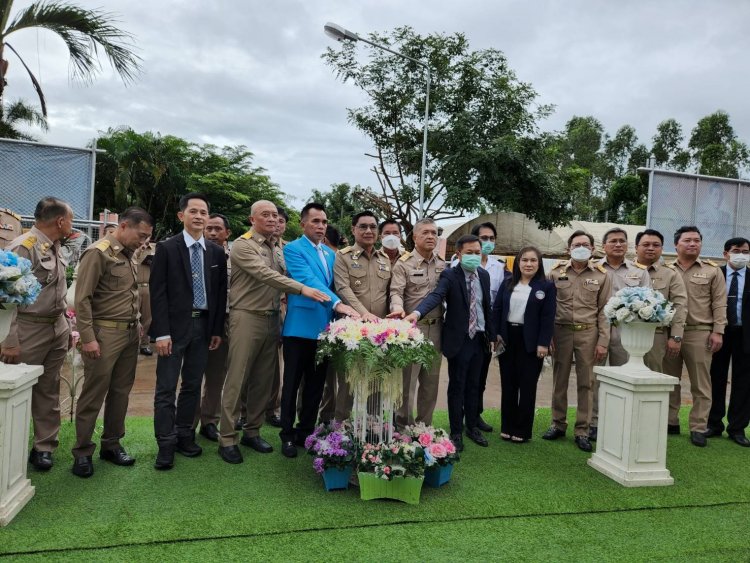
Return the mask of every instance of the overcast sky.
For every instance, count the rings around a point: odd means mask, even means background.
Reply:
[[[324,189],[335,182],[374,185],[370,159],[363,155],[372,148],[366,139],[346,121],[346,109],[364,102],[355,86],[339,82],[319,58],[327,46],[336,45],[322,31],[328,20],[361,34],[409,24],[422,34],[463,32],[474,49],[495,48],[503,51],[520,79],[531,83],[540,95],[539,102],[555,104],[555,114],[541,125],[546,130],[560,130],[573,115],[594,115],[610,134],[625,123],[635,126],[641,140],[649,143],[658,122],[672,116],[682,123],[687,135],[699,118],[719,109],[727,111],[740,138],[750,142],[749,75],[748,70],[750,3],[745,0],[725,1],[652,0],[608,1],[557,0],[365,1],[239,0],[74,0],[79,5],[118,13],[121,27],[134,34],[145,72],[137,83],[125,88],[107,66],[95,82],[87,86],[69,83],[66,51],[61,41],[48,32],[24,31],[8,38],[40,78],[47,97],[51,130],[43,139],[52,143],[81,147],[106,128],[127,125],[139,132],[150,131],[176,135],[198,143],[245,144],[298,208],[313,188]],[[20,64],[6,51],[10,64],[7,98],[36,99]],[[31,2],[16,0],[15,11]]]

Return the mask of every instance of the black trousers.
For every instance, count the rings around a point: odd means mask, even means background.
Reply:
[[[160,447],[176,444],[178,437],[193,436],[193,421],[200,398],[202,380],[208,357],[209,340],[207,332],[208,316],[191,318],[191,329],[184,341],[172,341],[172,352],[170,356],[161,356],[157,358],[155,395],[154,402],[154,427],[156,439]],[[175,402],[178,381],[181,379],[179,396]]]
[[[448,371],[449,381],[447,394],[450,426],[451,435],[462,433],[464,417],[468,428],[476,427],[478,412],[478,389],[482,364],[486,351],[486,345],[484,333],[478,332],[472,340],[466,335],[463,345],[457,355],[448,359]]]
[[[317,340],[295,337],[283,337],[284,370],[281,397],[281,412],[280,416],[282,428],[279,434],[282,442],[291,441],[300,444],[314,431],[325,382],[328,364],[328,360],[316,365]],[[296,430],[294,426],[297,411],[297,398],[300,385],[304,379],[304,384],[301,396],[301,406]]]
[[[712,384],[712,404],[708,419],[708,428],[720,431],[724,430],[723,418],[726,412],[727,422],[726,430],[729,435],[744,434],[745,429],[750,423],[750,354],[743,352],[743,342],[742,327],[727,327],[725,331],[722,348],[713,355],[710,372]],[[732,378],[729,405],[726,410],[726,391],[730,362],[732,369]],[[750,330],[749,326],[744,330]]]
[[[505,352],[499,356],[499,361],[501,380],[501,432],[513,436],[525,439],[531,439],[532,434],[538,378],[541,372],[543,361],[537,357],[536,352],[528,353],[525,347],[523,335],[523,326],[509,326]]]
[[[478,415],[482,414],[484,410],[484,403],[483,399],[486,388],[488,373],[491,362],[492,356],[490,353],[485,353],[483,358],[478,385]]]

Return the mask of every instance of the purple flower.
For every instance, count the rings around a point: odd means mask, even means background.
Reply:
[[[308,450],[312,449],[314,445],[315,445],[317,441],[317,437],[316,434],[310,434],[305,440],[305,449]]]
[[[316,457],[313,462],[313,467],[316,472],[320,474],[324,473],[325,467],[325,461],[324,459],[320,457]]]

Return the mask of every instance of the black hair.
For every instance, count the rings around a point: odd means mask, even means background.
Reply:
[[[619,227],[614,227],[605,232],[602,239],[602,244],[606,243],[608,238],[610,235],[620,233],[624,235],[626,242],[628,238],[627,232],[623,229]]]
[[[139,207],[133,206],[124,210],[119,216],[119,223],[126,222],[132,227],[144,223],[148,224],[150,226],[154,227],[154,219],[147,211]]]
[[[544,270],[543,260],[541,252],[536,246],[527,246],[520,250],[514,260],[512,271],[512,276],[508,283],[508,289],[511,290],[518,284],[521,278],[520,263],[521,259],[526,252],[534,252],[538,259],[539,266],[537,271],[532,278],[532,280],[543,280],[546,278]]]
[[[697,226],[681,226],[674,234],[674,244],[676,245],[679,241],[682,234],[695,232],[699,235],[701,242],[703,239],[702,235]]]
[[[583,230],[575,230],[569,237],[567,241],[567,246],[569,249],[573,239],[579,236],[583,236],[583,235],[587,236],[593,248],[594,244],[594,239],[592,235]]]
[[[371,211],[367,210],[360,212],[353,216],[352,219],[351,224],[352,226],[356,226],[360,218],[365,217],[370,217],[374,218],[377,223],[377,218],[375,214]]]
[[[337,228],[332,225],[327,225],[325,237],[330,244],[334,247],[338,249],[341,245],[342,237],[340,232]]]
[[[201,200],[205,202],[209,211],[210,211],[210,203],[205,195],[197,192],[191,192],[182,196],[179,201],[179,208],[181,212],[184,212],[188,206],[189,200],[193,199],[197,199]]]
[[[35,209],[34,216],[36,220],[42,223],[47,223],[60,217],[67,216],[71,209],[69,205],[64,201],[55,197],[49,196],[39,201]]]
[[[305,205],[302,209],[300,216],[300,220],[302,221],[306,220],[308,214],[311,209],[319,210],[325,213],[325,206],[322,204],[316,202],[312,202]]]
[[[480,242],[480,239],[475,235],[471,234],[467,234],[462,236],[457,240],[455,245],[456,251],[461,251],[464,245],[476,242]]]
[[[497,237],[497,231],[495,225],[491,222],[485,222],[474,226],[471,231],[471,235],[479,236],[479,233],[482,228],[487,228],[493,231],[493,236]]]
[[[401,231],[401,227],[397,220],[393,218],[388,218],[381,222],[378,227],[378,234],[381,235],[386,225],[392,224],[398,226],[399,230],[400,231]]]
[[[277,212],[279,216],[284,218],[285,222],[289,222],[289,216],[287,212],[283,207],[279,206],[277,206]]]
[[[230,225],[228,219],[225,215],[218,213],[213,213],[209,215],[209,219],[214,219],[218,218],[222,219],[225,228],[228,232],[230,229]]]
[[[635,244],[637,247],[643,236],[653,236],[658,237],[662,244],[662,246],[664,242],[664,238],[662,234],[658,231],[654,229],[645,229],[644,231],[637,233],[635,240]]]
[[[740,247],[746,244],[750,245],[750,241],[746,238],[742,237],[735,237],[731,238],[724,243],[724,251],[729,251],[733,247]]]

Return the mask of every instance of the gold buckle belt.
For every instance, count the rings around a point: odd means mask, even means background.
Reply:
[[[442,318],[429,318],[418,321],[417,325],[418,324],[431,326],[430,325],[436,324]]]
[[[690,331],[712,331],[713,327],[712,325],[685,325],[684,330],[685,332]]]
[[[18,312],[17,316],[22,319],[29,322],[43,324],[55,324],[62,314],[55,316],[42,316],[30,314],[31,313]]]
[[[593,324],[566,324],[556,323],[557,326],[568,329],[574,331],[578,331],[587,330],[596,326]]]
[[[663,334],[665,332],[664,327],[657,327],[655,331],[656,334]]]
[[[118,330],[129,330],[136,326],[137,321],[132,321],[128,322],[124,321],[116,321],[95,319],[93,321],[93,325],[96,326],[108,328],[112,328]]]
[[[246,312],[256,316],[263,317],[268,317],[275,316],[279,314],[279,311],[269,310],[264,311],[256,310],[247,310]]]
[[[141,287],[147,287],[149,286],[149,282],[144,282],[142,283],[138,283],[138,286]]]

